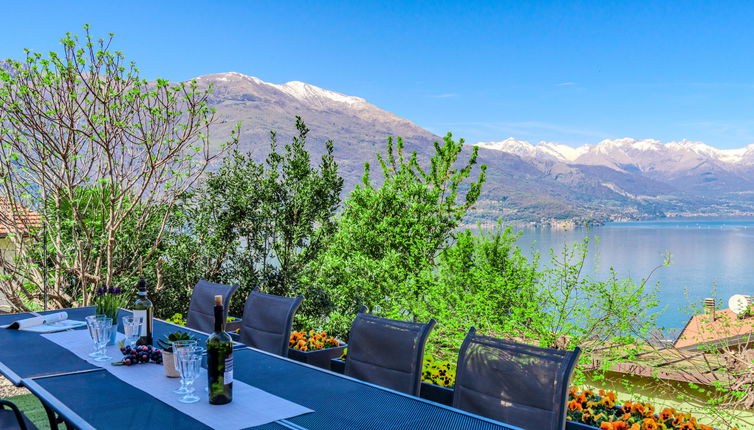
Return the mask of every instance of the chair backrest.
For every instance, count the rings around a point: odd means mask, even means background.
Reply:
[[[240,341],[249,346],[287,358],[292,322],[294,315],[304,298],[302,295],[295,298],[284,297],[260,293],[257,286],[249,295],[245,304],[240,331]]]
[[[238,287],[238,284],[231,285],[217,284],[204,280],[200,280],[193,289],[192,295],[187,316],[186,327],[206,333],[210,333],[214,331],[214,296],[220,294],[223,298],[224,316],[227,317],[230,299]]]
[[[561,430],[565,428],[566,401],[570,377],[581,350],[577,347],[572,352],[538,347],[476,334],[473,326],[465,338],[459,353],[453,401],[453,407],[526,429]]]
[[[423,362],[424,347],[429,334],[436,322],[433,318],[427,323],[418,323],[381,318],[363,312],[367,309],[363,307],[351,325],[345,369],[345,374],[362,380],[412,395],[419,395]]]

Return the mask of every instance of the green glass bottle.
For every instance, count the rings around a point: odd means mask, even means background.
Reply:
[[[209,403],[217,405],[226,404],[232,401],[233,365],[233,343],[231,338],[225,331],[225,322],[224,311],[222,301],[222,296],[217,295],[215,298],[214,312],[215,322],[214,332],[209,336],[206,342],[207,358],[207,368],[209,396]]]
[[[132,313],[135,319],[141,319],[142,323],[140,335],[136,343],[138,345],[152,345],[153,329],[153,305],[147,296],[147,288],[146,281],[142,278],[140,278],[137,284],[137,298],[133,305]]]

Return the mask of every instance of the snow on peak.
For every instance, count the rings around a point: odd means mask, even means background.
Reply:
[[[655,139],[635,139],[631,138],[607,139],[601,141],[595,145],[583,145],[576,148],[556,142],[541,142],[536,145],[510,137],[498,142],[479,142],[476,146],[515,154],[523,157],[553,159],[565,162],[572,162],[576,161],[593,163],[597,160],[621,160],[621,162],[629,162],[637,157],[646,157],[665,156],[671,153],[692,153],[702,157],[730,164],[741,163],[749,163],[754,164],[754,144],[738,149],[718,149],[700,142],[684,140],[664,143]],[[589,155],[587,159],[579,157]]]
[[[291,96],[300,100],[319,100],[324,99],[346,104],[350,105],[363,104],[367,102],[362,98],[350,96],[328,90],[298,81],[291,81],[281,85],[275,84],[268,84]]]
[[[616,150],[621,150],[625,151],[629,150],[648,151],[658,151],[662,149],[663,145],[660,141],[652,139],[645,139],[639,140],[631,138],[622,138],[618,139],[606,139],[600,142],[595,146],[595,150],[600,153],[607,153]]]
[[[547,153],[560,160],[573,161],[590,150],[592,146],[590,145],[582,145],[576,148],[567,145],[554,142],[543,142],[545,141],[539,143],[536,147],[543,152]]]
[[[589,150],[590,146],[586,145],[576,148],[571,147],[563,144],[552,142],[541,142],[536,145],[510,137],[506,139],[498,142],[480,142],[475,145],[480,147],[514,154],[525,157],[538,158],[548,158],[563,161],[573,161],[581,155]]]
[[[498,142],[479,142],[475,145],[483,148],[501,151],[523,156],[535,156],[536,152],[535,147],[531,144],[529,142],[518,140],[512,137],[510,137]]]
[[[312,102],[323,104],[330,101],[349,105],[349,107],[359,107],[368,105],[365,99],[346,95],[318,87],[299,81],[293,81],[282,84],[275,84],[266,82],[256,77],[246,75],[236,72],[227,72],[199,77],[199,79],[209,78],[219,82],[246,81],[258,85],[269,87],[275,89],[301,101]]]

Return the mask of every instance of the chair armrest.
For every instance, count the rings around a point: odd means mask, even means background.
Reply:
[[[9,401],[4,400],[0,399],[0,406],[9,407],[14,413],[18,422],[19,426],[21,430],[28,430],[22,413],[15,404]]]

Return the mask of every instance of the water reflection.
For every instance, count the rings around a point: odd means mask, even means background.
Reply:
[[[527,252],[540,252],[544,258],[550,248],[560,250],[563,246],[583,239],[587,234],[599,238],[599,244],[593,243],[589,248],[599,251],[598,260],[592,258],[596,255],[593,251],[587,264],[589,271],[601,279],[605,278],[610,267],[614,268],[620,276],[639,280],[647,277],[653,269],[663,263],[663,254],[670,251],[672,264],[655,272],[651,279],[651,283],[660,282],[660,301],[665,309],[660,316],[659,324],[667,328],[682,328],[688,319],[687,308],[690,302],[699,303],[706,297],[712,296],[714,290],[727,308],[727,299],[734,294],[754,294],[754,269],[751,263],[754,255],[754,218],[740,219],[688,219],[669,221],[614,223],[602,226],[570,231],[523,230],[518,245]],[[684,290],[688,290],[688,297],[684,296]]]

